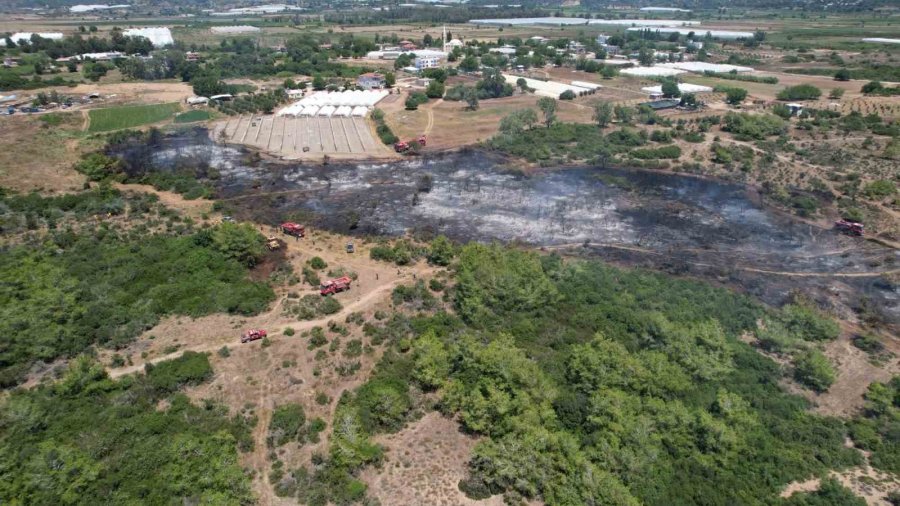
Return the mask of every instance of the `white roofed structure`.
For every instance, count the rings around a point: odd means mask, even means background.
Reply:
[[[682,70],[655,65],[650,67],[639,67],[627,68],[620,70],[620,74],[636,77],[664,77],[673,76],[685,73],[686,72]]]
[[[645,12],[680,12],[687,13],[692,11],[689,9],[677,8],[669,7],[643,7],[638,10]]]
[[[234,26],[216,26],[209,28],[212,33],[222,34],[245,33],[249,33],[258,32],[262,30],[258,27],[247,25],[236,25]]]
[[[144,37],[150,40],[151,44],[155,47],[160,47],[174,44],[174,40],[171,31],[168,27],[149,27],[145,28],[135,28],[124,30],[122,35],[137,37]]]
[[[320,108],[317,115],[320,117],[331,117],[335,112],[337,108],[332,105],[327,105]]]
[[[567,84],[555,81],[543,81],[535,79],[527,78],[517,75],[504,74],[503,76],[508,84],[516,86],[519,79],[525,79],[526,83],[529,88],[534,89],[536,95],[554,98],[558,98],[564,91],[571,91],[577,94],[593,90],[594,88],[583,87],[572,84]]]
[[[712,87],[692,84],[688,83],[678,83],[678,88],[681,93],[706,93],[714,91]],[[662,85],[656,85],[658,86],[643,87],[641,90],[651,95],[662,95]]]
[[[356,106],[358,107],[354,107],[351,113],[351,116],[358,117],[365,117],[368,113],[369,109],[367,107],[361,106]]]
[[[349,90],[341,92],[314,92],[299,100],[283,108],[276,113],[279,116],[308,116],[323,115],[323,109],[329,117],[341,108],[347,108],[341,110],[345,116],[349,115],[357,108],[363,108],[366,112],[390,93],[386,90]]]
[[[900,44],[900,39],[890,38],[873,37],[875,38],[863,38],[862,40],[863,42],[878,43],[896,44]]]
[[[106,4],[77,4],[79,5],[74,5],[69,8],[70,12],[75,13],[81,13],[99,10],[126,9],[131,7],[127,4],[108,5]]]
[[[699,38],[705,37],[708,33],[713,38],[717,39],[728,40],[746,39],[754,37],[754,33],[750,32],[723,30],[705,30],[699,27],[677,28],[663,27],[653,29],[662,34],[678,33],[682,35],[688,35],[694,32],[694,37]],[[647,30],[646,26],[642,27],[639,26],[626,29],[629,31],[636,31]]]
[[[36,33],[30,32],[18,32],[13,34],[9,38],[16,44],[23,42],[30,42],[33,34],[45,39],[54,40],[63,40],[64,34],[60,32],[40,32]],[[6,42],[5,38],[0,38],[0,45],[6,46]]]
[[[514,18],[480,19],[469,20],[469,23],[481,25],[533,25],[537,26],[584,25],[607,25],[649,27],[671,27],[699,25],[700,21],[647,19],[590,19],[567,17],[535,17],[533,18]]]
[[[663,63],[658,65],[662,67],[672,68],[697,73],[711,72],[722,73],[734,72],[741,73],[751,72],[755,70],[750,67],[740,66],[728,64],[717,64],[704,62],[691,61],[687,62],[683,62]]]
[[[342,117],[348,117],[351,115],[353,108],[349,106],[344,105],[337,108],[333,115],[335,116]]]

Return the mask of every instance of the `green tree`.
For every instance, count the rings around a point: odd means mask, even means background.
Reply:
[[[478,58],[472,55],[468,55],[460,62],[458,66],[459,70],[466,72],[473,72],[479,69],[479,65]]]
[[[613,114],[613,107],[609,102],[603,101],[599,101],[593,104],[593,109],[592,118],[597,124],[599,128],[605,128],[610,124]]]
[[[822,93],[820,89],[812,85],[806,84],[797,85],[788,87],[782,90],[777,95],[778,100],[815,100],[819,98]]]
[[[425,92],[428,98],[433,98],[438,99],[442,98],[445,92],[444,84],[437,80],[433,80],[428,85]]]
[[[437,337],[432,329],[418,338],[414,343],[412,348],[415,364],[413,376],[425,389],[434,389],[440,387],[448,379],[451,366],[451,356],[441,340]]]
[[[518,78],[517,81],[517,86],[523,93],[528,91],[529,87],[525,78]]]
[[[665,80],[662,85],[662,93],[665,98],[676,98],[682,96],[678,86],[677,82],[673,80]]]
[[[200,75],[194,77],[191,82],[193,93],[198,96],[208,97],[224,93],[227,91],[226,85],[213,75]]]
[[[440,235],[432,239],[427,256],[428,262],[434,265],[445,266],[450,265],[455,254],[456,249],[452,242],[444,235]]]
[[[531,129],[538,119],[534,109],[520,109],[504,117],[501,121],[499,131],[504,134],[511,135],[516,135],[521,133],[527,129]]]
[[[748,93],[746,89],[734,87],[730,87],[726,92],[726,102],[732,106],[736,106],[743,102],[746,98]]]
[[[325,89],[327,84],[324,78],[320,74],[316,74],[313,78],[312,83],[313,90],[320,91]]]
[[[543,97],[538,100],[537,104],[543,115],[543,121],[548,129],[555,121],[556,119],[557,101],[555,99],[548,97]]]
[[[466,109],[472,111],[478,110],[479,106],[478,94],[477,90],[473,87],[465,87],[464,92],[464,99],[467,105]]]
[[[255,266],[265,253],[265,239],[252,225],[225,222],[212,229],[211,236],[215,248],[223,253],[228,257],[234,259],[247,266]]]
[[[839,81],[849,81],[851,78],[850,71],[845,68],[840,68],[834,75],[834,80]]]
[[[634,109],[630,107],[621,105],[616,105],[614,108],[614,114],[617,120],[621,123],[630,124],[633,118],[634,113]]]
[[[393,87],[396,83],[396,75],[392,72],[387,72],[384,74],[385,86],[389,88]]]

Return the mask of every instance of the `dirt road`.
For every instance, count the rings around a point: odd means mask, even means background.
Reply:
[[[347,305],[338,313],[311,320],[299,322],[294,318],[284,316],[280,314],[282,300],[279,300],[269,312],[245,320],[244,326],[248,328],[255,328],[278,329],[285,327],[290,327],[299,332],[311,329],[316,326],[326,326],[329,321],[340,321],[351,313],[364,311],[375,305],[388,296],[395,286],[412,280],[406,277],[388,281],[370,288],[356,301]],[[115,378],[141,371],[147,363],[152,364],[176,358],[186,351],[203,352],[212,352],[224,346],[233,345],[238,342],[237,333],[222,330],[226,333],[220,338],[183,347],[174,352],[162,355],[127,366],[108,370],[110,377]],[[194,321],[203,323],[206,318],[200,318]]]

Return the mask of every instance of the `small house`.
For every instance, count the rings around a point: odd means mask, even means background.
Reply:
[[[386,82],[384,76],[381,74],[372,72],[370,73],[361,74],[357,79],[357,84],[360,88],[368,90],[375,89],[380,89],[386,87]]]

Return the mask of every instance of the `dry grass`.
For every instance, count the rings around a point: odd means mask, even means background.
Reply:
[[[369,493],[386,505],[407,506],[427,505],[440,506],[464,506],[468,505],[499,506],[504,504],[500,495],[483,501],[475,501],[466,497],[458,488],[458,482],[466,476],[466,467],[472,449],[477,442],[474,437],[463,434],[455,421],[445,418],[436,412],[432,412],[395,434],[375,438],[387,449],[385,463],[380,469],[368,468],[362,473],[362,478],[369,486]]]
[[[81,113],[54,113],[53,117],[61,119],[58,125],[51,125],[40,119],[42,116],[12,116],[4,119],[4,126],[0,133],[0,186],[20,191],[40,190],[54,192],[68,192],[80,190],[85,179],[71,168],[81,154],[91,146],[92,142],[86,142],[80,133],[84,120]]]

